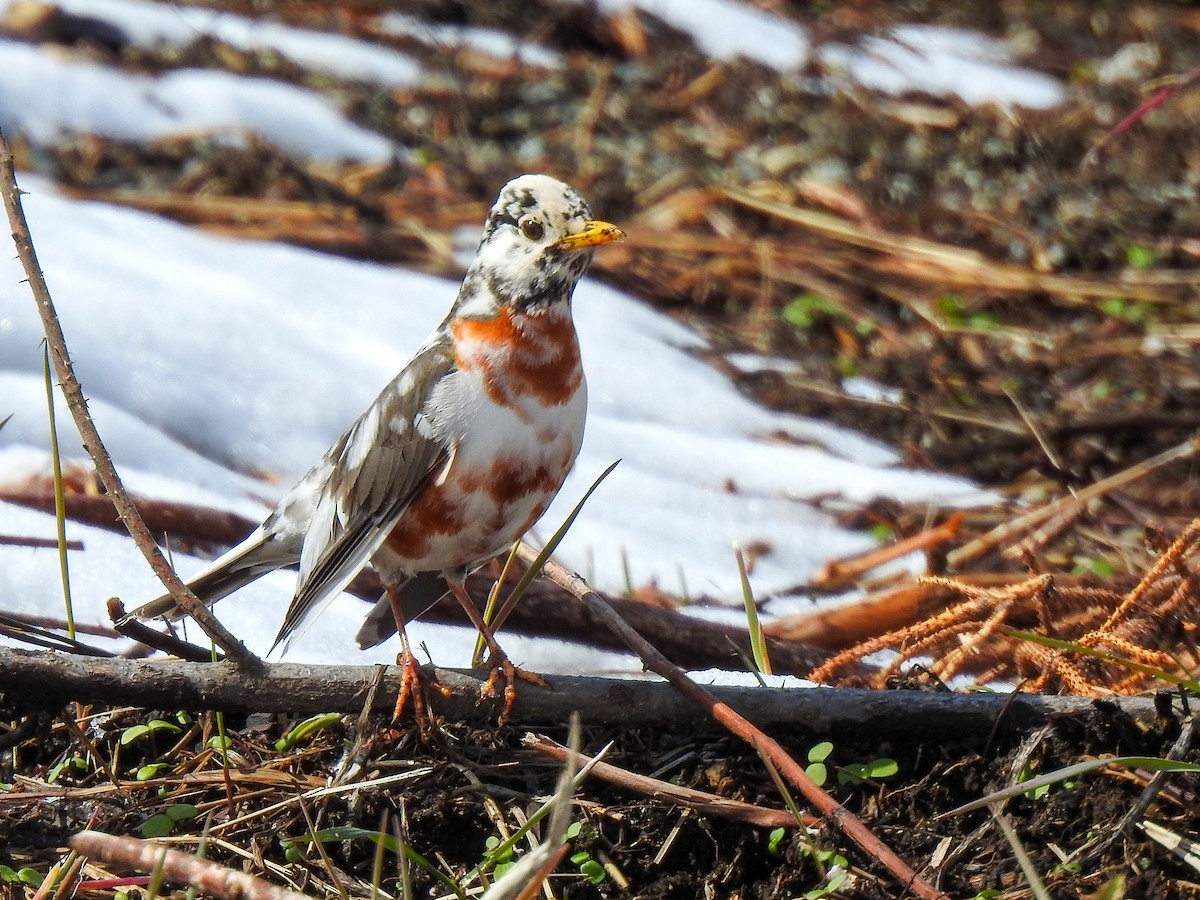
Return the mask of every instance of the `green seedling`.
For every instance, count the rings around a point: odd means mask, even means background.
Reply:
[[[154,719],[149,722],[132,726],[123,730],[118,741],[123,746],[127,746],[149,735],[161,732],[177,734],[182,730],[177,724],[161,719]]]
[[[198,808],[190,804],[173,804],[160,813],[150,817],[138,828],[143,837],[148,839],[164,837],[172,833],[178,823],[194,818],[200,814]]]
[[[63,774],[68,774],[73,772],[86,773],[87,769],[86,761],[81,757],[77,756],[73,756],[53,766],[49,771],[47,778],[48,783],[56,783]]]
[[[281,752],[289,750],[298,743],[317,733],[340,723],[343,715],[336,713],[328,713],[313,716],[305,720],[290,730],[274,744],[274,749]]]

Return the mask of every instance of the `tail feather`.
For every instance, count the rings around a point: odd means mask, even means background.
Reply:
[[[187,585],[205,605],[210,606],[267,573],[297,562],[298,554],[281,545],[279,539],[268,539],[260,529],[188,580]],[[163,617],[173,620],[183,617],[184,612],[169,593],[135,609],[129,614],[131,618],[148,619]]]
[[[418,618],[449,592],[444,576],[439,573],[427,572],[410,577],[398,587],[405,623]],[[386,592],[375,604],[355,637],[361,649],[367,649],[381,643],[397,633],[398,627]]]

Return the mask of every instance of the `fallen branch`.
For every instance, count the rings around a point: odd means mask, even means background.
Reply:
[[[685,615],[672,608],[629,599],[605,596],[622,617],[663,651],[676,664],[690,669],[707,668],[739,669],[752,652],[746,629]],[[561,589],[543,580],[532,584],[505,623],[505,631],[564,640],[602,648],[624,650],[626,646]],[[195,505],[133,496],[134,503],[153,533],[165,533],[175,542],[222,551],[244,538],[258,523],[234,513]],[[768,637],[768,648],[775,673],[804,675],[823,663],[829,654],[785,637]],[[71,493],[65,495],[67,518],[122,531],[108,496]],[[139,623],[125,622],[119,630],[127,636],[174,655],[208,662],[212,653],[207,647],[189,650],[165,635],[169,646]],[[54,495],[49,490],[0,490],[0,499],[49,513],[54,512]],[[421,617],[424,622],[471,625],[460,604],[451,597],[436,604]],[[373,603],[383,594],[383,584],[373,570],[366,569],[346,588],[347,592]],[[494,580],[481,573],[468,579],[467,587],[479,608],[484,608]]]
[[[329,666],[277,663],[254,675],[225,663],[195,663],[115,658],[101,659],[10,649],[0,656],[0,691],[49,705],[79,701],[171,709],[180,708],[309,715],[323,712],[360,713],[381,669],[377,666]],[[1157,716],[1151,697],[1114,697],[1099,701],[1085,697],[819,688],[807,689],[713,686],[703,692],[714,701],[735,707],[761,726],[797,726],[822,734],[902,734],[911,742],[960,739],[1021,731],[1064,717],[1093,715],[1109,707],[1149,727]],[[666,721],[681,728],[701,728],[712,719],[665,683],[608,678],[546,675],[548,690],[528,687],[518,693],[511,717],[513,722],[561,724],[577,709],[588,725],[660,725]],[[484,721],[490,712],[477,701],[483,681],[464,671],[426,667],[426,671],[454,693],[448,697],[430,691],[431,708],[448,720]],[[373,711],[389,713],[400,686],[401,670],[390,666],[384,668]]]

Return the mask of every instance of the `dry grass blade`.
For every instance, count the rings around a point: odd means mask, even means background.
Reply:
[[[685,806],[702,814],[742,821],[761,827],[789,827],[796,824],[796,819],[789,811],[768,808],[673,784],[654,778],[629,771],[607,763],[599,762],[591,767],[592,776],[651,798],[666,800],[677,805]],[[565,760],[569,752],[567,748],[542,735],[528,735],[523,742],[527,746],[558,760]],[[804,816],[804,824],[815,825],[818,820],[810,816]]]
[[[1051,896],[1023,845],[1012,824],[1004,813],[995,806],[990,808],[994,820],[1011,847],[1021,869],[1025,876],[1031,892],[1037,900],[1052,900]]]
[[[1151,458],[1138,463],[1054,502],[1007,521],[993,530],[947,555],[947,564],[953,569],[958,569],[1027,533],[1070,508],[1081,507],[1088,502],[1129,485],[1169,465],[1192,458],[1200,452],[1200,434]]]
[[[876,228],[860,225],[830,214],[803,209],[756,196],[748,191],[730,188],[724,191],[726,197],[746,207],[797,226],[825,238],[884,254],[883,261],[875,264],[883,272],[959,288],[984,288],[998,292],[1039,292],[1053,295],[1063,300],[1082,303],[1117,295],[1141,302],[1169,302],[1172,297],[1163,289],[1168,286],[1191,283],[1195,274],[1188,272],[1171,273],[1157,272],[1144,278],[1122,276],[1120,280],[1102,280],[1047,274],[1031,268],[991,261],[980,252],[918,238],[887,233]]]

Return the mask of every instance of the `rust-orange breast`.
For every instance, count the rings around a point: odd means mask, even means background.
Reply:
[[[581,361],[575,329],[569,314],[513,314],[508,307],[503,307],[493,319],[456,319],[450,326],[455,345],[455,360],[461,368],[480,370],[487,392],[495,403],[511,408],[519,407],[521,401],[535,400],[543,406],[560,406],[572,400],[582,381]]]

